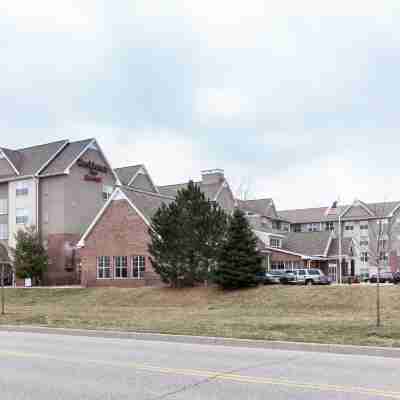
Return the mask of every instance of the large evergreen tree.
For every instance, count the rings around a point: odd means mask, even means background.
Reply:
[[[205,280],[217,263],[218,254],[226,232],[227,222],[227,215],[217,204],[207,199],[196,184],[189,182],[187,188],[179,190],[175,201],[167,205],[162,205],[153,218],[150,230],[151,242],[149,246],[149,251],[152,257],[152,262],[154,269],[160,276],[163,281],[174,287],[183,286],[190,286]]]
[[[233,216],[230,221],[226,240],[219,255],[219,260],[218,267],[215,273],[215,280],[223,289],[235,289],[245,287],[253,286],[257,284],[256,275],[262,272],[262,259],[257,250],[257,239],[252,231],[250,226],[243,212],[236,208]]]
[[[43,273],[47,270],[48,264],[48,255],[41,241],[40,236],[34,226],[33,226],[23,230],[19,230],[15,236],[16,242],[16,246],[13,252],[14,267],[17,277],[21,279],[31,278],[33,283],[36,285],[41,284],[43,277]]]

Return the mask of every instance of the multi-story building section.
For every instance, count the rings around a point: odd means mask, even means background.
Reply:
[[[367,203],[357,200],[353,204],[340,206],[326,207],[278,211],[279,215],[290,222],[290,232],[317,232],[332,231],[338,240],[352,239],[354,248],[354,254],[355,266],[349,271],[346,267],[343,274],[366,275],[376,270],[377,258],[381,258],[383,268],[394,271],[399,270],[400,218],[399,220],[400,201],[394,202]],[[381,247],[384,254],[377,254],[377,240],[381,240],[385,244]],[[378,235],[379,226],[386,226],[384,235]]]
[[[162,204],[168,204],[174,200],[179,190],[187,187],[188,183],[156,187],[144,167],[134,167],[119,168],[116,171],[123,185],[116,189],[84,233],[78,244],[81,261],[82,278],[81,282],[85,286],[107,286],[130,287],[161,284],[160,277],[154,273],[148,249],[150,241],[149,229],[151,229],[151,220],[155,213]],[[210,170],[202,172],[202,180],[196,183],[208,199],[216,202],[229,213],[233,212],[235,205],[235,200],[222,170]],[[142,170],[141,175],[137,172]]]
[[[50,266],[43,283],[54,284],[79,283],[79,278],[75,264],[75,245],[84,231],[112,192],[114,185],[120,183],[118,177],[111,167],[96,140],[89,139],[75,142],[65,140],[32,147],[12,150],[0,147],[0,241],[8,249],[15,247],[15,233],[27,226],[35,226],[42,238],[44,244],[49,250]]]

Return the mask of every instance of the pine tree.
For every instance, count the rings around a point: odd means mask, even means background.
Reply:
[[[229,225],[226,241],[222,247],[219,257],[218,267],[215,274],[215,282],[225,289],[235,289],[257,285],[256,275],[262,272],[262,259],[257,250],[257,240],[243,212],[238,209],[236,209]]]
[[[158,273],[163,281],[174,287],[183,286],[191,286],[204,281],[217,262],[219,250],[226,232],[227,216],[223,210],[216,204],[207,199],[196,184],[189,182],[188,187],[178,191],[175,201],[167,205],[162,205],[153,218],[151,227],[149,231],[151,238],[149,249],[154,270]]]
[[[16,247],[13,251],[14,268],[16,272],[17,277],[21,279],[31,278],[35,285],[41,284],[43,277],[43,273],[47,270],[48,264],[48,255],[40,239],[40,236],[33,225],[25,230],[19,230],[15,236],[16,242]]]

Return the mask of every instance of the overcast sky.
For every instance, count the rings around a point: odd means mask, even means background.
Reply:
[[[202,169],[223,168],[235,191],[241,183],[248,188],[252,197],[273,197],[278,209],[327,205],[340,196],[342,202],[350,202],[355,198],[367,201],[400,200],[400,101],[400,36],[399,1],[353,0],[340,1],[192,0],[114,0],[1,0],[0,5],[0,127],[2,147],[18,148],[63,138],[76,139],[96,137],[115,167],[144,162],[158,185],[198,179]]]

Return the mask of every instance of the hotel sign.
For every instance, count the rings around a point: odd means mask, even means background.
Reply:
[[[87,161],[82,159],[77,160],[77,165],[80,167],[85,168],[89,170],[89,174],[85,175],[84,178],[87,181],[101,182],[102,181],[102,177],[98,175],[100,171],[102,173],[107,173],[109,169],[105,166],[98,164],[91,160]]]

